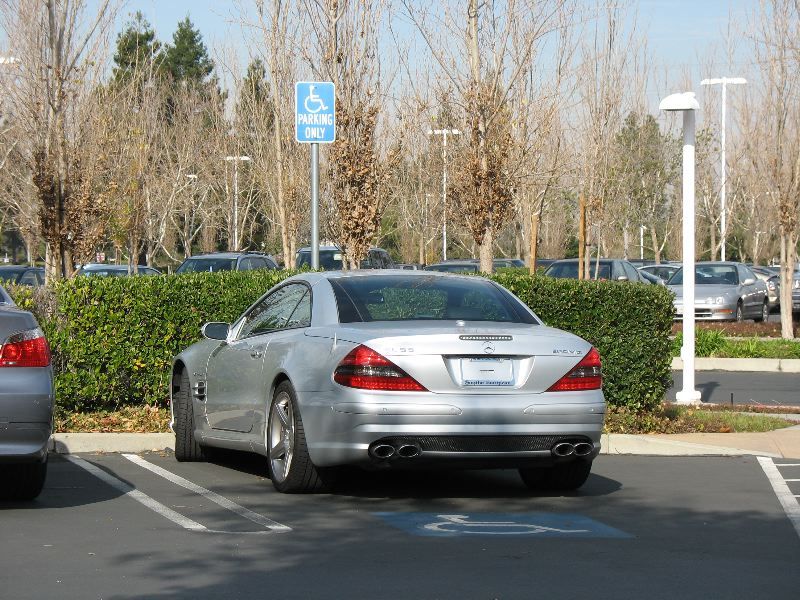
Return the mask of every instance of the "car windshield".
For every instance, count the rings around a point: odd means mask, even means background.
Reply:
[[[325,270],[342,270],[342,252],[338,250],[319,250],[319,263],[321,268]],[[298,252],[296,260],[296,267],[299,268],[306,266],[311,268],[311,251],[303,250]]]
[[[383,321],[439,320],[464,320],[538,324],[535,318],[526,310],[507,292],[489,281],[475,278],[453,278],[445,276],[422,276],[383,275],[379,276],[342,277],[329,280],[336,296],[340,323]]]
[[[181,265],[176,269],[176,273],[201,272],[206,272],[229,271],[233,270],[236,264],[236,258],[189,258]]]
[[[739,283],[736,267],[731,265],[696,265],[695,278],[696,285],[738,285]],[[683,285],[683,268],[675,273],[668,282],[668,285]]]
[[[578,261],[571,261],[562,263],[554,263],[545,271],[545,275],[556,278],[567,278],[578,279]],[[611,279],[611,265],[608,263],[599,263],[599,270],[597,265],[593,260],[590,266],[590,278],[595,279]]]

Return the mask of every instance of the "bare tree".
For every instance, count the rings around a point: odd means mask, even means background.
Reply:
[[[84,22],[86,3],[82,0],[1,0],[0,22],[14,54],[25,58],[13,85],[8,91],[19,110],[20,131],[32,142],[24,158],[30,166],[40,206],[39,216],[46,245],[46,265],[48,278],[55,279],[69,275],[73,268],[73,255],[78,248],[87,220],[82,211],[94,203],[84,195],[93,193],[86,179],[91,173],[81,173],[81,164],[75,155],[77,135],[82,124],[77,119],[77,109],[92,91],[103,63],[102,50],[107,47],[107,34],[113,21],[117,5],[108,0],[101,0],[96,13]]]
[[[800,131],[800,54],[797,41],[800,34],[800,4],[794,0],[762,0],[754,20],[756,26],[752,38],[755,53],[763,80],[754,104],[749,106],[748,134],[749,154],[754,168],[767,191],[777,199],[780,236],[781,282],[781,308],[782,338],[793,338],[792,313],[792,295],[793,273],[797,257],[798,227],[798,212],[800,208],[800,146],[797,142]]]

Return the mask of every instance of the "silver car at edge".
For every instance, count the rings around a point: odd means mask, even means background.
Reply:
[[[49,346],[34,316],[29,312],[18,309],[4,289],[0,286],[0,500],[31,500],[40,494],[46,477],[49,439],[51,435],[54,397],[53,380]]]
[[[272,484],[281,492],[312,492],[331,482],[342,465],[370,468],[517,468],[529,488],[574,489],[584,484],[599,450],[605,410],[599,353],[586,341],[569,333],[545,326],[527,306],[501,286],[484,278],[418,271],[306,273],[289,278],[265,294],[234,323],[208,323],[202,327],[205,339],[182,351],[173,362],[171,400],[177,461],[201,460],[215,447],[256,452],[266,457]]]
[[[713,320],[740,321],[750,319],[760,322],[768,319],[770,310],[766,283],[758,279],[747,266],[741,263],[708,261],[695,263],[695,318],[699,320]],[[667,282],[667,286],[675,295],[674,304],[676,312],[675,320],[683,319],[684,310],[683,301],[683,269],[679,269]]]

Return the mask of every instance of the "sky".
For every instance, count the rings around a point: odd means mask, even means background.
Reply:
[[[666,87],[690,81],[699,96],[703,91],[699,84],[700,79],[707,77],[736,76],[749,67],[747,56],[739,52],[728,66],[725,58],[728,34],[728,24],[732,23],[731,39],[741,38],[739,31],[747,27],[747,13],[756,7],[756,0],[632,0],[633,7],[638,13],[638,28],[645,36],[651,58],[651,70],[658,79],[671,82]],[[140,10],[154,27],[160,40],[170,42],[177,23],[188,15],[201,33],[210,51],[226,46],[235,48],[242,66],[249,62],[239,25],[235,22],[239,6],[250,6],[249,0],[128,0],[119,16],[116,31],[120,31],[132,13]],[[654,86],[647,96],[653,112],[657,110],[658,96],[665,92],[684,91],[676,89],[662,90]],[[708,60],[709,52],[716,51],[717,63],[712,67],[713,73],[703,72],[701,65]],[[89,0],[90,9],[97,0]]]

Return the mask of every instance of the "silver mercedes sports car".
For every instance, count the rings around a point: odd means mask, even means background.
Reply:
[[[589,343],[570,333],[546,327],[528,307],[502,286],[483,278],[421,271],[386,271],[306,273],[288,278],[249,307],[235,323],[207,323],[202,330],[204,338],[174,358],[171,389],[172,427],[176,435],[175,457],[180,461],[201,460],[216,447],[255,452],[266,457],[272,483],[280,492],[309,492],[322,488],[345,464],[370,468],[516,468],[530,488],[575,489],[585,482],[598,451],[606,406],[603,398],[600,355]]]

